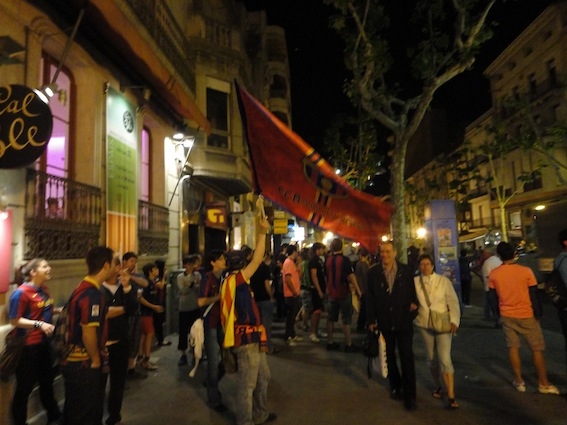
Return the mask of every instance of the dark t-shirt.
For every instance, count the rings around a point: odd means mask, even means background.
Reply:
[[[217,278],[213,272],[209,271],[203,275],[202,281],[199,290],[199,298],[210,298],[215,296],[220,293],[220,278]],[[216,301],[211,309],[205,318],[205,326],[209,328],[216,328],[220,322],[220,301]],[[202,309],[204,313],[208,306],[206,306]]]
[[[326,282],[324,269],[322,260],[318,257],[314,257],[309,260],[308,267],[311,276],[311,269],[316,269],[317,276],[320,287],[322,292],[325,293],[326,289]],[[312,283],[311,287],[314,288],[314,286]]]
[[[332,254],[327,257],[326,262],[327,281],[330,299],[342,299],[349,293],[349,283],[347,277],[354,272],[353,271],[350,260],[342,254]]]
[[[148,282],[148,286],[143,289],[142,297],[148,302],[152,304],[158,304],[158,290],[155,282],[150,279],[146,278]],[[152,316],[155,311],[150,308],[141,304],[141,316]]]
[[[259,267],[254,274],[250,279],[250,285],[252,290],[254,294],[254,297],[257,302],[270,300],[270,296],[267,291],[265,287],[265,281],[271,279],[271,275],[270,271],[269,266],[262,262]]]

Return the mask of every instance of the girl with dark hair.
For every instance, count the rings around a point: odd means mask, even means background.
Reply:
[[[54,375],[49,340],[54,331],[53,316],[55,312],[54,301],[50,296],[44,283],[51,279],[51,268],[46,260],[42,258],[36,258],[29,261],[22,269],[22,273],[25,279],[24,283],[17,288],[10,298],[10,311],[9,315],[10,323],[17,328],[21,334],[28,332],[26,342],[16,372],[16,386],[11,408],[14,425],[26,425],[28,398],[37,382],[39,385],[40,401],[47,412],[48,424],[57,421],[61,415],[59,408],[54,396],[53,385]]]

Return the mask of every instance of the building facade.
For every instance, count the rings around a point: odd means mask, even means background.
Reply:
[[[43,154],[25,166],[0,169],[0,189],[2,270],[0,294],[0,309],[5,310],[16,266],[33,257],[45,257],[53,268],[50,289],[58,304],[64,301],[85,273],[84,256],[88,248],[104,243],[120,254],[130,250],[140,254],[139,264],[165,258],[168,270],[179,268],[182,255],[254,242],[253,196],[247,148],[234,88],[235,80],[268,106],[281,119],[291,125],[290,81],[285,34],[281,28],[267,26],[265,12],[247,12],[243,5],[233,0],[188,1],[162,0],[57,0],[48,2],[9,0],[0,3],[0,87],[23,86],[44,93],[54,91],[48,102],[53,119],[53,131]],[[14,144],[1,152],[17,153]],[[0,328],[7,332],[5,313]]]
[[[430,199],[452,199],[456,201],[461,242],[472,248],[495,242],[504,237],[513,242],[540,247],[544,257],[554,256],[556,234],[562,227],[567,227],[567,222],[546,216],[545,210],[562,211],[567,217],[567,206],[564,202],[567,191],[567,143],[561,130],[567,119],[567,53],[564,48],[567,36],[565,23],[567,19],[567,2],[558,2],[547,9],[503,51],[483,74],[489,79],[493,107],[466,127],[464,144],[452,153],[431,162],[408,179],[414,195],[408,197],[413,213],[412,227],[419,226],[422,205]]]

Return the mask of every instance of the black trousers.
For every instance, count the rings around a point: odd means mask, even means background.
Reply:
[[[360,330],[365,330],[367,327],[366,303],[366,295],[365,297],[364,293],[360,299],[359,314],[357,322],[357,329]]]
[[[106,421],[106,425],[113,425],[121,421],[121,410],[123,399],[128,368],[129,348],[127,342],[119,342],[108,347],[109,357],[109,371],[108,378],[110,382],[108,394],[108,411],[109,415]]]
[[[36,383],[39,383],[39,392],[40,400],[47,413],[48,421],[54,421],[58,419],[61,414],[54,396],[53,385],[54,375],[50,348],[48,343],[45,342],[41,344],[28,346],[24,347],[22,353],[16,372],[16,386],[12,403],[11,409],[14,425],[25,425],[27,417],[28,399]]]
[[[155,332],[155,334],[158,344],[162,344],[164,342],[164,338],[163,325],[165,321],[166,314],[165,311],[161,313],[158,313],[154,312],[153,315],[153,320]]]
[[[558,310],[558,314],[559,320],[563,334],[565,341],[566,364],[566,369],[567,367],[567,309],[562,309],[564,310]]]
[[[287,308],[287,312],[285,330],[285,340],[290,337],[294,339],[296,335],[295,330],[295,319],[300,309],[301,305],[301,300],[299,296],[294,297],[285,297],[285,304]]]
[[[401,331],[390,331],[386,330],[382,331],[386,344],[388,371],[388,377],[391,390],[401,390],[406,400],[416,399],[416,382],[415,365],[413,349],[413,329]],[[400,358],[401,372],[398,368],[396,357],[396,347]]]
[[[105,389],[106,377],[103,373],[101,368],[94,369],[90,368],[81,368],[76,365],[62,367],[65,387],[65,403],[63,415],[63,425],[101,425],[103,416],[104,395]]]

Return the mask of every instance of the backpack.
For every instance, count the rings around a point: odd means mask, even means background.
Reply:
[[[52,333],[51,345],[53,353],[58,357],[58,363],[63,362],[68,356],[71,350],[69,343],[70,328],[69,327],[69,307],[71,300],[79,293],[75,290],[63,307],[55,324],[55,328],[53,334]]]
[[[54,352],[59,359],[59,363],[66,359],[70,351],[70,347],[68,343],[69,337],[69,316],[68,318],[69,310],[69,302],[67,302],[62,309],[56,322],[54,331],[52,337],[51,344]]]
[[[564,257],[559,264],[558,267],[553,269],[553,270],[547,278],[544,285],[544,289],[546,294],[550,299],[557,309],[562,310],[567,308],[567,288],[563,280],[559,271],[559,267],[566,257]]]

